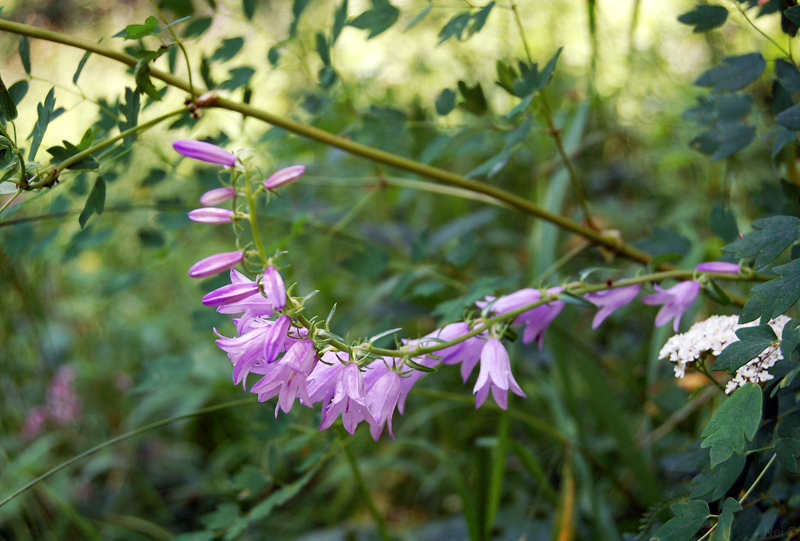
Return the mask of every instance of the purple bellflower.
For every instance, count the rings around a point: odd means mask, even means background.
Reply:
[[[236,189],[223,187],[210,190],[204,193],[199,200],[201,204],[207,207],[214,206],[233,199]]]
[[[370,424],[370,431],[374,440],[378,441],[383,430],[385,425],[393,440],[394,436],[392,429],[392,416],[397,405],[401,390],[401,378],[397,372],[393,371],[388,371],[377,380],[366,394],[366,400],[367,406],[372,415],[375,422]]]
[[[344,427],[352,436],[357,425],[361,420],[365,420],[371,425],[378,424],[370,412],[366,402],[365,387],[364,380],[358,366],[353,362],[343,367],[336,385],[334,394],[330,402],[323,411],[321,424],[319,429],[323,430],[331,426],[341,413]]]
[[[282,169],[276,172],[264,181],[264,186],[268,189],[272,190],[291,183],[301,177],[305,171],[305,167],[301,165],[294,165]]]
[[[524,312],[515,318],[514,323],[526,325],[523,336],[523,342],[527,344],[537,339],[540,350],[543,346],[544,335],[548,326],[558,316],[565,306],[565,302],[557,300]],[[488,306],[490,311],[499,315],[515,310],[539,300],[541,296],[540,291],[530,288],[525,288],[509,295],[495,299],[494,297],[486,297],[484,301],[477,301],[476,305],[483,309]],[[560,293],[563,289],[558,286],[545,291],[548,296]]]
[[[267,400],[277,395],[279,396],[275,411],[276,418],[280,409],[289,414],[295,400],[299,396],[304,404],[312,404],[307,388],[307,379],[313,370],[317,360],[311,340],[304,339],[295,342],[283,357],[265,370],[266,375],[251,388],[251,392],[257,393],[259,402]]]
[[[201,223],[216,224],[231,223],[235,214],[232,210],[214,207],[203,207],[205,208],[195,209],[189,212],[188,216],[190,220]]]
[[[739,274],[740,269],[738,264],[734,263],[714,261],[716,262],[707,262],[699,264],[696,268],[697,271],[702,272],[716,273],[735,274]]]
[[[257,282],[247,281],[245,282],[233,283],[219,288],[210,292],[203,297],[202,302],[205,306],[217,307],[227,305],[232,305],[259,293]]]
[[[192,266],[188,272],[189,276],[195,278],[201,278],[218,274],[233,267],[242,262],[245,254],[241,251],[230,252],[215,254],[203,259]]]
[[[656,328],[666,324],[670,319],[674,319],[673,328],[674,332],[678,332],[681,317],[686,310],[694,301],[697,297],[701,288],[700,282],[695,281],[684,281],[666,290],[657,285],[653,286],[660,292],[643,298],[642,302],[649,305],[663,305],[656,316],[655,323]]]
[[[265,294],[276,310],[281,310],[285,307],[286,301],[286,292],[284,282],[277,269],[273,266],[269,266],[265,271],[263,275],[263,283]]]
[[[596,306],[600,308],[593,320],[592,329],[596,329],[603,321],[617,309],[632,302],[635,299],[641,288],[641,284],[634,284],[634,285],[607,290],[594,292],[586,294],[585,298]]]
[[[268,317],[274,312],[273,305],[259,292],[257,283],[249,279],[234,269],[231,269],[230,276],[232,282],[229,286],[225,286],[208,294],[204,299],[208,297],[214,298],[215,294],[224,295],[231,290],[221,291],[227,288],[248,288],[253,290],[252,294],[242,299],[238,300],[228,299],[229,302],[218,305],[217,312],[225,314],[243,314],[242,317],[233,320],[237,327],[237,331],[241,334],[244,330],[254,318],[263,317]]]
[[[173,147],[177,152],[186,157],[205,162],[215,164],[231,167],[235,165],[237,161],[236,155],[208,142],[192,140],[177,140],[173,142]]]
[[[485,401],[490,390],[495,400],[500,407],[505,410],[508,405],[507,392],[510,388],[514,393],[522,397],[526,396],[515,380],[511,371],[509,357],[507,352],[498,338],[490,338],[484,345],[480,358],[480,372],[472,393],[477,394],[476,401],[476,408],[480,407]]]

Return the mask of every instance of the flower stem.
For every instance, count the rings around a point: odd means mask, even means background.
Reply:
[[[188,83],[189,87],[188,91],[193,104],[196,100],[196,96],[192,80],[192,72],[189,57],[181,39],[177,35],[172,25],[169,24],[166,18],[154,0],[149,1],[169,30],[175,42],[181,50],[185,60],[187,67]]]
[[[16,198],[18,196],[22,193],[23,189],[18,189],[0,208],[0,214],[2,214],[11,204]]]
[[[1,507],[45,479],[75,463],[104,449],[132,437],[169,424],[208,413],[241,406],[258,404],[257,401],[247,398],[206,407],[184,414],[172,417],[146,425],[106,441],[76,456],[54,468],[25,485],[0,502]]]
[[[258,252],[261,261],[266,269],[268,259],[260,236],[260,232],[257,219],[257,211],[256,202],[251,182],[249,169],[247,169],[245,173],[245,190],[248,207],[249,222],[251,226],[254,243]]]
[[[342,443],[342,447],[354,478],[360,490],[379,531],[381,538],[385,541],[392,541],[386,524],[383,518],[375,506],[367,486],[359,469],[354,455],[348,444]]]

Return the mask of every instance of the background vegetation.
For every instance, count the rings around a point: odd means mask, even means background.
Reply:
[[[513,343],[511,366],[528,399],[513,398],[506,414],[490,403],[478,410],[454,366],[422,378],[408,398],[404,417],[395,416],[395,438],[374,442],[362,426],[352,438],[338,425],[318,433],[319,411],[300,407],[274,418],[272,408],[230,384],[230,363],[215,345],[212,327],[232,335],[230,319],[199,304],[203,294],[226,283],[225,277],[194,281],[185,272],[199,258],[231,249],[230,229],[195,225],[185,218],[203,192],[218,185],[218,168],[184,161],[169,145],[176,138],[206,139],[232,150],[245,149],[266,173],[294,163],[306,165],[307,175],[262,209],[267,251],[286,250],[284,275],[302,294],[318,289],[307,310],[324,318],[336,302],[335,331],[356,338],[398,327],[411,339],[458,318],[477,298],[575,279],[582,269],[606,265],[630,276],[642,266],[589,245],[584,239],[481,194],[459,189],[357,156],[231,111],[209,108],[165,122],[101,154],[106,201],[82,224],[78,221],[98,175],[65,171],[53,187],[21,196],[0,217],[0,339],[4,376],[0,381],[0,496],[5,497],[42,473],[93,446],[138,427],[234,400],[237,406],[190,417],[112,445],[38,484],[0,509],[0,536],[16,539],[240,539],[367,539],[377,537],[372,505],[395,538],[622,539],[645,538],[672,517],[668,504],[684,499],[707,454],[696,440],[724,397],[697,374],[676,381],[670,364],[656,358],[672,327],[653,328],[654,309],[634,302],[591,332],[593,310],[570,304],[549,329],[543,350]],[[678,253],[681,269],[726,257],[720,250],[759,217],[775,214],[799,215],[797,186],[771,149],[775,99],[769,72],[748,86],[746,119],[759,136],[726,157],[694,138],[719,120],[703,116],[710,92],[691,83],[725,57],[759,50],[771,61],[788,45],[779,14],[739,2],[721,2],[730,12],[724,26],[704,34],[677,20],[694,2],[602,1],[514,2],[396,1],[349,2],[344,4],[321,1],[161,0],[163,12],[183,39],[196,85],[361,143],[494,185],[575,221],[585,220],[549,123],[557,127],[596,224],[653,255]],[[22,146],[53,86],[55,103],[36,161],[48,163],[46,150],[96,129],[95,142],[132,126],[133,70],[98,55],[46,41],[0,31],[3,81],[19,103],[15,129]],[[158,12],[149,2],[49,1],[6,2],[1,17],[134,52],[160,46],[158,36],[128,41],[114,35]],[[542,69],[562,47],[553,79],[528,110],[513,111],[519,100],[501,86],[503,71],[530,57]],[[158,102],[143,94],[139,123],[180,107],[187,94],[170,87]],[[797,523],[798,516],[781,508],[738,539],[764,539]],[[737,314],[738,308],[704,299],[684,316],[683,328],[710,314]],[[151,66],[187,78],[185,59],[173,46]],[[791,475],[778,484],[788,509],[798,496]],[[738,8],[746,12],[776,45],[754,30]],[[354,455],[363,479],[353,476],[347,453]]]

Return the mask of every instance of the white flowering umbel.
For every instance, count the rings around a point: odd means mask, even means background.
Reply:
[[[659,353],[659,359],[667,358],[674,363],[675,376],[683,379],[688,364],[693,363],[708,354],[716,357],[730,344],[737,341],[736,330],[757,325],[758,321],[738,325],[738,316],[721,316],[715,315],[704,321],[695,323],[686,333],[678,334],[669,339]],[[732,380],[728,382],[725,391],[729,394],[749,381],[757,384],[774,378],[767,370],[783,359],[779,346],[770,346],[751,361],[738,369]],[[783,327],[791,319],[783,315],[768,322],[780,340]]]

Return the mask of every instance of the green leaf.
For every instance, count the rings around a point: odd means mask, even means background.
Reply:
[[[90,216],[95,213],[98,215],[102,214],[104,208],[106,193],[106,185],[102,176],[98,175],[85,204],[84,208],[79,216],[79,223],[82,230],[84,228]]]
[[[244,38],[240,37],[237,37],[224,40],[210,58],[210,62],[218,61],[225,62],[230,60],[240,52],[244,44]]]
[[[760,53],[751,53],[739,56],[725,57],[722,65],[714,67],[700,75],[695,81],[694,85],[705,87],[712,87],[715,92],[739,90],[759,78],[766,67],[766,62]]]
[[[19,46],[18,48],[21,61],[26,74],[30,75],[31,71],[30,52],[30,47],[28,37],[22,34],[19,39]]]
[[[75,73],[72,80],[73,84],[77,84],[78,80],[85,65],[91,53],[90,51],[86,51],[82,57],[79,63]]]
[[[158,33],[158,24],[157,19],[153,16],[148,16],[143,24],[135,24],[129,25],[125,28],[125,32],[122,37],[127,40],[137,40],[149,35],[154,35]]]
[[[272,66],[276,66],[278,64],[280,57],[280,47],[276,45],[270,48],[267,56],[268,60]]]
[[[710,501],[716,501],[723,497],[733,486],[737,479],[741,475],[746,463],[746,456],[735,455],[711,469],[710,461],[706,463],[702,472],[697,475],[691,482],[690,498],[700,498],[710,495]]]
[[[729,243],[735,240],[738,236],[738,226],[734,215],[729,208],[716,202],[712,207],[710,217],[708,223],[709,227],[715,235]]]
[[[301,16],[303,12],[311,0],[294,0],[292,9],[294,18],[290,26],[289,33],[289,37],[292,38],[296,36],[298,24]]]
[[[800,458],[800,411],[795,411],[785,416],[780,422],[777,429],[776,456],[783,466],[793,473],[797,474],[799,470],[796,459]]]
[[[757,131],[754,127],[738,122],[721,122],[718,124],[717,147],[711,156],[710,161],[717,161],[727,158],[748,146],[754,139]]]
[[[319,70],[318,77],[320,84],[323,88],[327,89],[332,87],[336,81],[337,77],[336,72],[332,66],[324,66]]]
[[[689,500],[691,501],[673,504],[670,508],[676,516],[666,523],[650,537],[650,541],[689,541],[694,538],[695,533],[702,527],[710,513],[707,502],[700,500]]]
[[[495,83],[512,95],[516,95],[514,91],[514,82],[519,76],[514,67],[499,60],[496,63],[496,68],[498,79]]]
[[[139,94],[143,93],[155,101],[161,101],[161,96],[153,84],[149,76],[150,72],[149,61],[146,59],[138,61],[134,69],[134,78],[136,85],[136,89]]]
[[[30,137],[32,139],[31,146],[29,153],[28,160],[33,161],[41,143],[54,111],[55,105],[54,88],[51,88],[46,97],[44,103],[39,103],[37,107],[38,117]]]
[[[270,515],[273,509],[287,502],[302,490],[311,480],[324,463],[324,456],[310,469],[301,477],[292,483],[290,483],[273,492],[263,501],[253,507],[247,514],[247,520],[251,522],[265,518]]]
[[[468,38],[477,33],[484,27],[489,15],[496,3],[494,0],[472,15],[471,20],[467,29],[467,36]]]
[[[682,114],[683,118],[689,119],[699,123],[712,126],[721,121],[731,121],[740,120],[749,115],[752,109],[753,98],[747,94],[726,93],[724,94],[704,96],[697,98],[698,105],[687,110]]]
[[[696,5],[694,9],[679,16],[678,21],[685,25],[694,26],[693,32],[697,33],[704,32],[722,26],[727,21],[728,12],[725,7],[714,5]]]
[[[780,346],[782,355],[785,359],[789,359],[792,354],[800,343],[800,320],[796,319],[793,319],[786,323],[781,332],[781,342]]]
[[[371,0],[372,5],[372,9],[364,12],[350,22],[350,26],[364,30],[369,30],[368,39],[375,37],[390,28],[396,22],[399,17],[400,11],[387,0]]]
[[[775,267],[773,271],[782,277],[756,286],[752,290],[753,294],[744,306],[739,318],[739,323],[746,323],[760,317],[763,324],[771,319],[788,311],[800,297],[800,258],[785,265]]]
[[[800,105],[794,105],[776,115],[776,121],[782,126],[788,130],[795,131],[800,131]]]
[[[244,66],[246,67],[240,67],[234,68],[229,71],[229,79],[219,84],[217,88],[225,90],[233,91],[248,84],[255,72],[253,68]]]
[[[252,20],[255,12],[256,4],[257,0],[243,0],[242,4],[243,12],[245,16],[248,20]]]
[[[331,66],[330,48],[326,36],[321,32],[316,32],[316,50],[325,66]]]
[[[755,358],[767,348],[778,341],[777,336],[770,325],[759,325],[754,327],[747,327],[736,330],[736,335],[740,340],[728,345],[717,358],[713,366],[715,371],[728,370],[731,374]]]
[[[405,362],[405,366],[422,372],[429,373],[437,372],[439,370],[434,367],[430,367],[417,363],[410,358],[407,358]]]
[[[796,66],[784,59],[777,59],[774,64],[776,76],[784,88],[791,93],[794,93],[800,91],[800,72]]]
[[[478,83],[473,87],[469,87],[464,81],[458,80],[458,86],[459,92],[465,100],[459,102],[458,106],[463,109],[477,116],[482,116],[488,112],[488,104],[480,83]]]
[[[714,536],[715,541],[730,541],[733,521],[735,513],[740,511],[743,509],[740,503],[736,499],[728,497],[723,503],[721,512],[717,520],[717,528],[715,538]]]
[[[166,9],[171,11],[179,17],[186,17],[194,14],[194,7],[191,0],[160,0],[158,6],[162,9]]]
[[[211,68],[210,63],[208,58],[202,55],[201,60],[200,71],[201,77],[205,84],[208,89],[213,89],[217,87],[216,83],[212,77],[211,72]]]
[[[549,83],[552,78],[558,59],[563,48],[558,49],[554,56],[550,59],[541,72],[539,72],[537,63],[529,64],[522,62],[519,63],[520,71],[519,79],[514,82],[514,94],[519,97],[522,98],[535,93],[545,88]]]
[[[337,41],[343,29],[346,24],[348,7],[348,0],[343,0],[342,2],[335,12],[333,26],[331,34],[331,47]]]
[[[404,31],[408,31],[415,26],[420,22],[431,12],[432,6],[429,0],[429,2],[410,22],[406,27]]]
[[[47,152],[53,156],[52,164],[58,164],[80,152],[85,149],[74,145],[67,141],[63,141],[64,147],[55,146],[47,149]],[[95,170],[99,168],[99,164],[92,156],[87,156],[67,167],[67,169],[84,169]]]
[[[215,511],[204,515],[200,518],[200,522],[206,527],[212,530],[217,530],[228,526],[238,519],[241,515],[241,510],[238,505],[230,503],[224,503],[219,505],[218,505]]]
[[[792,23],[796,26],[800,26],[800,6],[795,5],[783,11],[782,15]]]
[[[512,155],[516,147],[526,139],[533,126],[530,116],[516,128],[504,136],[505,143],[504,147],[499,153],[466,174],[467,178],[473,178],[477,176],[486,175],[490,178],[499,172],[506,164]]]
[[[748,383],[736,391],[719,407],[702,433],[703,440],[701,448],[711,447],[710,455],[711,467],[713,468],[735,455],[742,455],[746,448],[746,441],[752,441],[760,423],[762,414],[762,392],[760,386]]]
[[[125,104],[121,107],[121,111],[125,119],[119,122],[119,127],[120,131],[125,131],[134,127],[138,124],[138,117],[140,106],[139,94],[130,88],[125,88]],[[131,146],[136,139],[136,135],[132,134],[123,138],[123,146],[127,148]]]
[[[0,119],[13,120],[17,118],[18,114],[15,103],[7,88],[0,77]]]
[[[198,37],[208,30],[213,22],[211,18],[207,17],[203,17],[195,20],[185,27],[183,34],[184,38],[190,39]]]
[[[440,44],[446,41],[452,37],[456,37],[459,40],[461,40],[464,32],[470,20],[471,16],[470,12],[466,11],[455,15],[448,21],[438,34]]]
[[[440,93],[435,102],[435,108],[437,113],[441,116],[445,116],[451,112],[455,108],[456,100],[456,92],[451,89],[447,88]]]
[[[166,243],[163,234],[157,229],[147,227],[149,228],[140,228],[137,232],[140,241],[143,246],[151,248],[157,248],[161,247]]]
[[[762,268],[773,261],[785,250],[795,242],[800,234],[800,219],[792,216],[776,216],[768,218],[757,220],[752,223],[754,231],[750,232],[734,242],[724,247],[723,251],[734,253],[738,259],[754,259],[754,267],[758,269]]]

